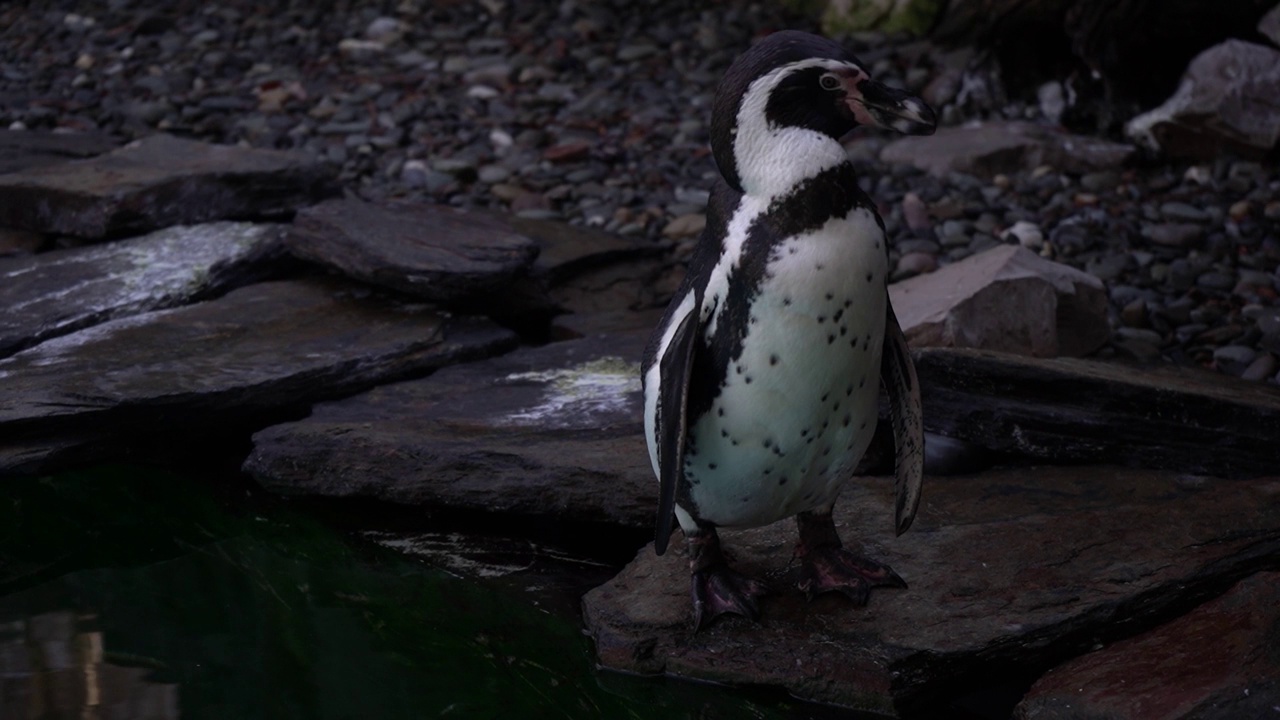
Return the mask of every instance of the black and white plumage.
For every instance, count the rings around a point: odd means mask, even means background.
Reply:
[[[724,611],[757,616],[756,599],[765,586],[730,569],[724,562],[715,528],[760,526],[795,515],[800,529],[801,587],[810,594],[836,589],[864,603],[873,585],[906,585],[888,567],[843,550],[829,514],[839,492],[870,443],[877,422],[878,377],[889,391],[897,446],[897,532],[908,529],[920,497],[923,457],[919,393],[911,358],[887,297],[888,258],[883,224],[857,180],[839,139],[859,125],[873,125],[910,133],[932,133],[934,117],[922,100],[872,81],[855,58],[834,41],[787,30],[769,36],[736,60],[718,88],[711,123],[712,152],[723,178],[712,191],[705,229],[684,280],[651,340],[643,362],[646,438],[660,490],[655,549],[664,553],[675,517],[689,543],[696,628]]]

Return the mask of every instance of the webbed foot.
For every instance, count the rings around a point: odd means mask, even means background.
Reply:
[[[806,512],[796,516],[801,536],[796,550],[801,562],[799,587],[811,601],[818,594],[831,591],[841,592],[859,606],[867,605],[872,587],[908,588],[906,582],[887,565],[863,557],[843,548],[830,514]]]
[[[715,528],[706,528],[687,536],[689,550],[691,577],[691,593],[694,609],[693,625],[696,632],[712,622],[718,616],[727,613],[739,614],[754,621],[759,621],[758,597],[768,594],[769,588],[763,582],[732,570],[726,563]]]

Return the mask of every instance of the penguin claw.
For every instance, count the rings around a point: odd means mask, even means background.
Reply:
[[[887,565],[858,555],[838,546],[826,546],[810,550],[803,554],[799,587],[810,601],[821,593],[833,591],[842,593],[858,606],[865,606],[869,599],[872,588],[879,587],[908,588],[907,583]]]
[[[695,633],[708,625],[718,616],[728,613],[741,615],[753,621],[759,622],[758,598],[769,593],[769,588],[763,582],[732,570],[722,563],[694,572],[691,577],[691,592],[694,609],[693,628]]]

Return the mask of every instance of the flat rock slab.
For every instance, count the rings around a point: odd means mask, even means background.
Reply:
[[[284,254],[281,225],[230,222],[168,228],[145,236],[107,244],[53,251],[29,257],[0,259],[0,306],[6,309],[0,317],[0,357],[40,342],[107,320],[188,303],[262,277],[270,268],[270,261]]]
[[[353,278],[438,302],[464,300],[496,291],[524,272],[533,262],[540,248],[536,241],[515,231],[487,213],[468,211],[434,204],[394,202],[373,203],[354,199],[333,199],[300,211],[286,240],[290,249],[298,257],[329,266]]]
[[[1110,336],[1107,294],[1100,279],[1071,267],[1048,260],[1016,244],[995,247],[933,272],[890,285],[889,291],[894,310],[912,347],[970,347],[1043,357],[1085,355],[1099,348]]]
[[[1021,121],[990,121],[976,124],[940,129],[933,135],[898,139],[885,146],[879,158],[886,162],[911,165],[943,178],[949,173],[955,172],[990,178],[999,173],[1011,174],[1047,165],[1061,172],[1084,173],[1102,169],[1114,169],[1136,152],[1133,146],[1063,132],[1054,128]]]
[[[1161,627],[1072,660],[1042,677],[1018,706],[1015,717],[1021,720],[1064,720],[1088,717],[1133,720],[1192,718],[1203,720],[1280,717],[1280,572],[1262,572],[1243,580],[1222,596]]]
[[[108,152],[119,146],[120,142],[99,133],[61,133],[0,129],[0,174],[11,173],[32,167],[47,166],[74,159],[84,159]]]
[[[539,247],[538,255],[532,267],[532,274],[545,279],[549,285],[556,286],[592,270],[608,266],[660,255],[665,249],[663,245],[645,240],[637,241],[592,228],[555,221],[520,217],[512,215],[499,215],[495,218],[516,232],[533,239]]]
[[[721,535],[737,569],[768,580],[778,593],[763,600],[761,624],[730,617],[692,635],[687,559],[679,541],[661,558],[648,546],[614,579],[584,596],[585,621],[604,666],[630,672],[659,673],[711,681],[779,686],[801,697],[884,713],[934,717],[954,698],[1009,681],[1029,682],[1045,670],[1100,643],[1136,634],[1185,611],[1259,569],[1280,566],[1280,478],[1245,481],[1186,481],[1173,474],[1096,466],[995,471],[974,477],[927,478],[921,509],[910,533],[893,538],[893,499],[888,479],[857,480],[848,487],[835,515],[847,545],[859,538],[868,554],[887,562],[911,584],[910,590],[875,590],[867,608],[854,608],[843,596],[824,596],[808,605],[795,586],[798,565],[791,559],[795,533],[791,522]]]
[[[463,360],[486,356],[515,346],[515,335],[482,319],[452,318],[426,305],[408,305],[371,294],[367,289],[334,280],[300,280],[263,283],[242,288],[212,301],[115,320],[48,341],[0,361],[0,435],[63,434],[81,427],[164,430],[162,423],[206,424],[226,413],[250,413],[338,397]]]
[[[1071,358],[1042,359],[964,349],[923,348],[914,353],[921,384],[926,429],[996,451],[1052,463],[1114,463],[1223,477],[1244,477],[1274,474],[1277,468],[1277,430],[1280,426],[1280,390],[1216,373],[1173,367],[1144,367]]]
[[[203,223],[216,220],[278,217],[332,194],[334,170],[306,153],[222,146],[156,134],[90,159],[35,166],[0,176],[0,226],[93,239],[146,232],[171,225]]]
[[[427,378],[384,386],[345,400],[318,405],[309,418],[260,430],[244,468],[269,490],[290,494],[372,498],[403,504],[436,506],[638,526],[652,524],[658,495],[641,428],[642,407],[638,363],[648,332],[602,335],[529,348],[480,362],[448,368]]]

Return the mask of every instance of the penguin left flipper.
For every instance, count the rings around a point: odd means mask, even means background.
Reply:
[[[885,335],[881,363],[881,380],[888,394],[896,447],[895,512],[895,530],[899,536],[911,526],[920,502],[924,464],[924,442],[922,424],[922,407],[919,383],[906,339],[893,311],[892,303],[886,303]]]
[[[655,532],[655,551],[659,556],[665,553],[672,530],[676,490],[683,470],[687,431],[687,408],[690,372],[693,364],[693,354],[699,326],[697,308],[699,304],[695,302],[677,326],[671,339],[658,361],[663,382],[660,388],[655,423],[655,431],[659,469],[660,491]]]

